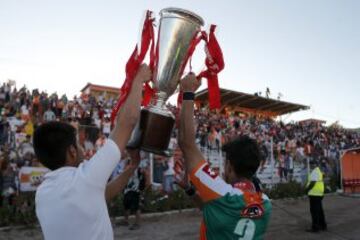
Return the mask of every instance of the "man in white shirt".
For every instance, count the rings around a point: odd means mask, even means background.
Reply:
[[[53,121],[57,118],[56,117],[53,111],[52,112],[50,108],[44,113],[43,118],[43,120],[46,122]]]
[[[29,110],[26,104],[23,104],[21,107],[21,114],[26,116],[29,115]]]
[[[103,124],[103,134],[107,137],[109,137],[111,130],[111,121],[110,123],[109,119],[106,118],[104,123]]]
[[[20,118],[19,114],[17,117],[10,117],[8,118],[8,122],[10,126],[10,128],[12,132],[16,132],[19,126],[20,127],[22,126],[26,123]]]
[[[174,188],[173,186],[174,180],[175,171],[174,170],[174,158],[172,157],[170,157],[167,161],[166,163],[168,166],[167,170],[164,171],[164,177],[163,184],[163,188],[166,193],[170,193],[173,192]]]
[[[37,190],[36,195],[36,211],[45,239],[89,240],[94,239],[113,239],[113,233],[106,202],[122,191],[133,174],[140,160],[139,152],[129,152],[133,160],[120,176],[108,183],[109,178],[116,165],[119,161],[139,116],[143,82],[150,79],[151,72],[148,66],[142,64],[134,80],[128,97],[118,114],[113,131],[104,146],[88,161],[83,161],[83,152],[76,140],[76,129],[69,124],[58,122],[49,122],[42,125],[34,132],[34,146],[37,157],[41,163],[52,171],[44,176],[44,180]]]

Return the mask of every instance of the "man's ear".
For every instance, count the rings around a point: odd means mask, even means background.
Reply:
[[[227,170],[230,175],[233,175],[233,169],[231,164],[230,161],[227,165],[228,170],[227,168]]]
[[[70,160],[76,159],[77,153],[77,149],[72,145],[68,148],[67,152],[69,161]]]

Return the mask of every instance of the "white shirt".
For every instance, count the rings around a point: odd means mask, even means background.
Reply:
[[[17,148],[19,147],[21,143],[23,143],[26,139],[26,134],[21,132],[19,133],[15,133],[15,143]]]
[[[18,127],[23,125],[24,123],[24,121],[20,119],[15,118],[17,117],[11,117],[13,118],[8,118],[8,122],[10,126],[11,131],[16,132],[16,131]]]
[[[299,147],[299,149],[298,147],[296,151],[297,153],[298,154],[301,156],[304,156],[304,148],[303,147]]]
[[[315,169],[317,168],[313,169],[310,175],[310,181],[314,181],[315,182],[320,181],[320,178],[319,171],[318,171]]]
[[[55,112],[50,111],[52,110],[47,110],[44,114],[43,118],[44,118],[45,121],[52,121],[56,119],[56,117],[54,113]]]
[[[21,108],[21,113],[24,115],[28,115],[29,113],[29,111],[26,105],[22,105]]]
[[[216,135],[216,139],[220,142],[221,142],[222,136],[221,132],[219,131]]]
[[[169,145],[169,149],[174,150],[175,150],[175,149],[177,146],[177,142],[176,138],[171,138],[170,141]]]
[[[174,158],[172,157],[170,158],[169,159],[167,163],[168,167],[168,168],[165,172],[164,170],[164,175],[166,176],[170,175],[174,175],[175,174],[174,167]]]
[[[103,147],[88,161],[82,162],[77,168],[73,167],[63,167],[54,171],[50,172],[45,175],[44,180],[37,190],[35,199],[36,205],[36,213],[46,240],[70,240],[113,239],[113,233],[105,198],[105,190],[107,182],[116,165],[121,158],[121,154],[117,146],[110,138]]]
[[[105,134],[109,134],[111,131],[111,123],[109,122],[105,122],[103,125],[103,133]]]
[[[101,120],[99,118],[95,118],[94,121],[94,122],[97,127],[97,128],[101,128]]]

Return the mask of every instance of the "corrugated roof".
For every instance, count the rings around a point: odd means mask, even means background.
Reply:
[[[269,115],[276,115],[276,116],[298,111],[301,110],[306,110],[310,108],[309,106],[277,100],[273,99],[235,91],[221,88],[220,91],[221,99],[221,103],[223,107],[227,107],[227,106],[240,109],[247,110],[261,114],[261,113]],[[202,102],[208,102],[208,89],[203,89],[205,90],[200,91],[195,94],[195,100]]]
[[[109,86],[100,85],[89,83],[87,83],[86,86],[81,89],[81,93],[82,92],[87,88],[90,87],[94,90],[105,91],[109,91],[118,93],[120,92],[120,88],[113,87]]]

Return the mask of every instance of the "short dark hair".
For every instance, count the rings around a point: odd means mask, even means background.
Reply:
[[[33,141],[34,148],[36,156],[43,165],[51,170],[54,170],[64,166],[66,161],[66,153],[69,147],[72,146],[77,147],[76,138],[76,129],[71,125],[67,123],[52,121],[54,122],[48,122],[43,124],[37,128],[34,134]]]
[[[234,170],[237,176],[242,177],[251,178],[256,172],[259,166],[261,158],[261,155],[259,147],[256,141],[247,136],[241,136],[230,142],[224,145],[222,149],[226,154],[226,158],[230,163]]]
[[[318,161],[314,160],[313,160],[309,161],[310,166],[311,165],[315,165],[318,166],[319,165]]]

